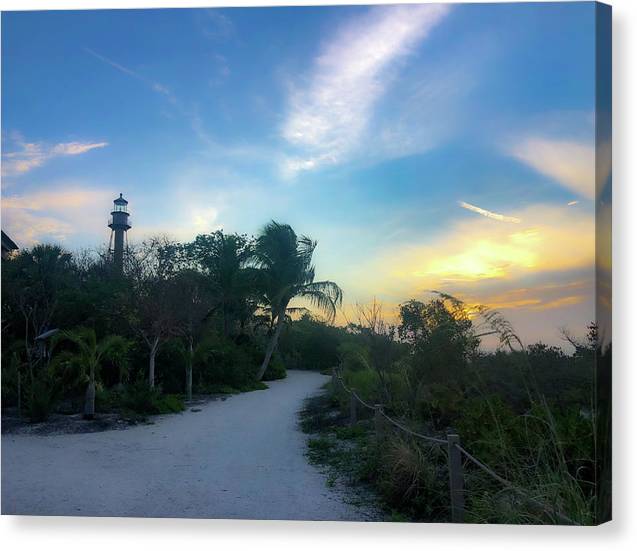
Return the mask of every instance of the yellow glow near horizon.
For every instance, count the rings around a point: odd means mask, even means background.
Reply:
[[[482,239],[468,246],[465,250],[458,254],[436,258],[430,261],[424,269],[415,271],[413,275],[419,277],[428,276],[438,276],[444,280],[465,281],[505,277],[511,268],[532,268],[538,263],[538,254],[534,247],[541,239],[537,230],[530,230],[509,235],[505,243],[495,241],[487,239]]]
[[[414,290],[437,289],[453,283],[464,283],[470,287],[463,291],[470,291],[471,285],[484,280],[503,279],[510,280],[544,272],[569,270],[593,266],[595,262],[595,250],[594,215],[562,207],[536,205],[514,214],[525,222],[519,231],[511,232],[511,226],[482,218],[458,223],[441,237],[420,246],[411,246],[396,250],[389,250],[378,256],[366,274],[366,286],[373,290],[381,288],[391,289],[393,294],[405,296],[413,295]]]

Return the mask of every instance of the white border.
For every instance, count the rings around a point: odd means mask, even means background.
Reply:
[[[614,346],[614,521],[598,528],[443,525],[230,521],[40,517],[1,517],[0,522],[1,543],[6,550],[38,549],[44,551],[68,550],[80,548],[92,551],[135,548],[151,551],[253,549],[257,551],[292,549],[306,551],[344,549],[384,550],[406,549],[491,551],[495,549],[545,551],[556,549],[579,551],[634,548],[637,532],[637,488],[636,484],[637,450],[636,412],[637,346],[635,339],[637,328],[633,322],[637,308],[637,263],[635,259],[637,228],[637,178],[636,161],[637,141],[635,137],[637,88],[634,69],[637,65],[637,3],[633,0],[614,0],[613,4],[614,124],[613,150],[614,218],[613,246],[614,268],[613,285],[614,305],[613,334]],[[251,1],[101,0],[0,0],[0,10],[222,6],[350,4],[367,4],[380,2],[297,1],[293,0],[264,2]]]

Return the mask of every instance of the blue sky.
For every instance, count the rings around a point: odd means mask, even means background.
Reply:
[[[316,256],[318,276],[335,280],[344,287],[346,307],[378,297],[391,318],[398,303],[436,288],[503,309],[527,340],[559,341],[558,327],[567,326],[578,335],[594,316],[594,4],[584,3],[349,7],[18,12],[2,14],[2,226],[20,245],[61,240],[69,248],[95,246],[108,240],[106,221],[112,200],[120,191],[129,199],[133,222],[130,241],[163,232],[182,240],[213,229],[254,233],[273,217],[320,241]]]

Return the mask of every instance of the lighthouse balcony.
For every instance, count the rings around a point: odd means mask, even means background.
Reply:
[[[111,229],[122,228],[127,230],[132,227],[130,216],[124,217],[115,215],[117,216],[110,216],[108,220],[108,225]]]

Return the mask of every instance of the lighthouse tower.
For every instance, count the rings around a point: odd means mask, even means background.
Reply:
[[[108,226],[112,230],[109,245],[109,252],[113,260],[114,269],[120,274],[123,269],[123,264],[124,250],[128,245],[126,232],[131,228],[131,224],[128,211],[128,201],[124,199],[121,193],[119,197],[115,199]]]

